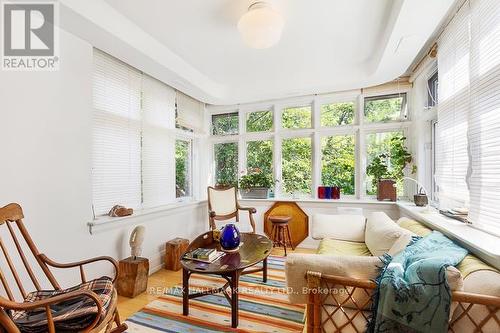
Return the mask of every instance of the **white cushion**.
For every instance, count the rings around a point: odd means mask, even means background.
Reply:
[[[361,215],[340,215],[316,214],[312,218],[312,238],[315,239],[331,238],[339,240],[360,242],[364,242],[365,238],[364,234],[365,232],[365,217]]]
[[[236,204],[236,197],[235,193],[236,189],[234,187],[224,190],[218,190],[211,188],[208,189],[208,197],[211,210],[215,211],[216,215],[228,215],[233,213],[237,211]]]
[[[365,241],[367,247],[374,256],[380,256],[389,251],[390,249],[398,239],[402,235],[409,232],[399,226],[383,212],[374,212],[369,215],[366,222]]]

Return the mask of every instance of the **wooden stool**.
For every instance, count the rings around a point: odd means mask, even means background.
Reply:
[[[130,297],[134,297],[147,290],[147,283],[149,271],[149,261],[147,258],[135,257],[136,258],[130,257],[119,261],[119,272],[117,282],[117,291],[119,295]]]
[[[173,271],[177,271],[181,269],[180,259],[183,254],[187,249],[189,245],[189,240],[181,238],[176,238],[171,240],[166,243],[165,260],[165,268]]]
[[[287,254],[287,246],[290,246],[294,251],[294,247],[292,243],[290,229],[288,224],[291,219],[291,216],[281,216],[275,215],[277,216],[269,216],[269,220],[271,221],[272,225],[272,229],[271,234],[274,248],[276,246],[283,246],[286,257]]]

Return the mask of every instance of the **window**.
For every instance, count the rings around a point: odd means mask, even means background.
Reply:
[[[96,216],[107,214],[114,205],[118,204],[137,209],[154,207],[174,202],[176,197],[173,179],[179,180],[181,175],[176,172],[178,152],[175,136],[181,134],[191,138],[194,134],[186,131],[182,133],[175,129],[176,123],[176,91],[163,83],[94,48],[93,99],[93,134],[92,179],[93,207]],[[188,149],[184,160],[185,184],[178,183],[186,196],[191,194],[191,139],[185,139]],[[196,117],[201,117],[199,105]],[[198,119],[202,125],[203,121]]]
[[[407,118],[406,109],[406,93],[396,94],[382,96],[368,97],[364,99],[364,110],[365,122],[386,122],[403,120]]]
[[[295,195],[306,194],[311,194],[312,180],[312,145],[311,138],[304,137],[302,138],[294,138],[284,139],[282,142],[282,190],[283,194],[291,194]]]
[[[246,123],[246,132],[257,132],[268,131],[272,129],[273,123],[273,115],[272,111],[268,110],[269,111],[264,111],[250,112],[247,114]]]
[[[239,118],[237,112],[233,113],[220,114],[212,115],[212,131],[213,135],[233,135],[238,134],[239,130]]]
[[[238,142],[230,142],[228,143],[219,143],[214,145],[215,176],[216,185],[237,185],[238,179]]]
[[[437,105],[438,97],[438,73],[437,71],[428,79],[427,86],[427,107],[433,107]]]
[[[175,166],[176,170],[175,174],[176,178],[176,198],[187,197],[191,196],[191,141],[183,140],[176,140],[175,151]]]
[[[393,140],[404,137],[402,131],[393,131],[391,132],[385,132],[371,133],[366,135],[366,149],[367,167],[371,164],[373,160],[381,154],[385,155],[382,162],[386,164],[390,173],[393,168],[399,161],[392,156],[391,155],[391,151],[394,144]],[[377,191],[377,179],[367,174],[366,181],[366,193],[369,195],[375,195]],[[402,195],[402,189],[398,189],[398,195]]]
[[[337,185],[341,187],[343,196],[354,196],[361,198],[375,193],[376,189],[369,184],[367,193],[364,185],[366,170],[361,170],[358,164],[372,158],[366,155],[367,145],[365,139],[372,138],[368,152],[373,155],[389,147],[390,135],[385,139],[386,135],[393,133],[402,135],[410,126],[409,122],[369,123],[357,120],[363,120],[363,109],[357,108],[357,101],[364,96],[353,92],[351,95],[344,92],[340,94],[306,97],[299,102],[295,99],[277,101],[266,104],[264,108],[262,103],[247,105],[236,113],[223,113],[222,117],[232,116],[236,125],[237,114],[245,123],[237,135],[224,137],[212,134],[211,141],[213,152],[212,168],[213,184],[227,185],[236,184],[242,170],[256,168],[275,176],[277,183],[273,190],[274,197],[317,197],[317,187],[321,185],[330,186]],[[399,91],[400,83],[382,87],[386,95],[374,97],[373,94],[381,91],[381,86],[368,92],[373,103],[390,104],[399,101],[399,112],[406,107],[406,94],[387,94]],[[238,109],[238,106],[229,106],[226,112]],[[380,134],[369,136],[376,132],[388,132]],[[220,107],[216,107],[217,112],[222,112]],[[275,125],[275,119],[282,124]],[[357,142],[358,138],[362,143],[363,147]],[[305,101],[310,104],[301,104]]]
[[[354,102],[348,102],[344,103],[336,103],[326,104],[321,106],[321,126],[326,127],[330,127],[342,125],[348,125],[353,123],[354,117]]]
[[[323,137],[321,140],[321,151],[322,155],[321,166],[321,175],[322,185],[327,186],[336,186],[340,187],[343,194],[350,195],[355,195],[355,141],[353,135],[343,135],[341,136],[333,136]]]
[[[286,129],[297,129],[312,128],[312,106],[303,106],[301,107],[293,107],[285,108],[282,113],[282,127]]]

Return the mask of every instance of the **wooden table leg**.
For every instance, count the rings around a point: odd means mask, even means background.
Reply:
[[[183,270],[183,286],[182,290],[183,302],[183,315],[188,315],[189,313],[189,272],[184,267]]]
[[[268,258],[266,257],[263,261],[263,282],[266,283],[267,281],[267,272],[268,262]]]
[[[239,273],[240,272],[236,271],[231,274],[231,313],[232,319],[231,317],[232,328],[237,328],[238,326],[238,315],[239,309],[238,296],[239,274]]]

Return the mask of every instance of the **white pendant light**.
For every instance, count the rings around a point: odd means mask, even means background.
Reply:
[[[238,29],[245,43],[249,46],[256,49],[263,49],[268,48],[276,44],[280,40],[284,24],[284,20],[281,14],[275,10],[265,1],[257,1],[250,5],[247,12],[241,17],[238,23]]]

